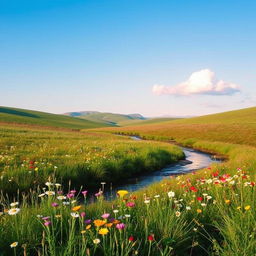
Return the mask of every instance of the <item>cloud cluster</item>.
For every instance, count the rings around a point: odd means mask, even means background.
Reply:
[[[161,95],[165,94],[174,95],[192,95],[196,94],[205,95],[231,95],[235,93],[240,91],[239,86],[236,84],[228,82],[221,80],[216,80],[215,73],[208,69],[204,69],[199,71],[192,73],[190,77],[184,82],[174,86],[159,85],[157,84],[153,86],[152,90],[154,94]]]

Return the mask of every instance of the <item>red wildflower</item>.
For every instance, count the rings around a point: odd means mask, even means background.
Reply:
[[[202,201],[204,199],[201,197],[197,197],[198,202],[199,201]]]
[[[148,237],[148,241],[154,241],[154,236],[153,235],[149,235]]]
[[[214,173],[213,171],[212,176],[215,177],[219,176],[219,172],[217,171],[215,172]]]
[[[196,192],[199,190],[193,186],[191,186],[190,189],[191,191]]]
[[[133,240],[134,242],[134,237],[132,236],[131,236],[127,239],[132,242]]]

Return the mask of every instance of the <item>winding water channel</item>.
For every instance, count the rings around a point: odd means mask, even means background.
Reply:
[[[213,163],[217,163],[222,161],[214,158],[211,154],[204,153],[190,148],[181,147],[186,157],[185,160],[181,160],[174,164],[169,165],[164,168],[160,170],[157,170],[146,175],[142,175],[132,178],[127,179],[124,184],[113,187],[112,189],[104,193],[107,198],[111,199],[115,198],[117,191],[122,189],[127,190],[131,192],[141,189],[155,182],[159,182],[160,181],[167,176],[183,174],[189,173],[197,170],[205,168],[209,166]],[[137,140],[142,140],[138,137],[131,137],[132,139]]]

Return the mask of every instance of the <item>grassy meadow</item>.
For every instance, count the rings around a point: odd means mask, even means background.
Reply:
[[[5,107],[0,106],[0,123],[2,124],[19,125],[24,125],[42,127],[46,127],[50,128],[50,127],[62,129],[71,129],[76,130],[101,127],[110,126],[110,124],[95,122],[89,120],[85,120],[68,116],[62,115],[53,114],[44,112],[22,109]]]
[[[118,255],[180,255],[218,255],[231,256],[256,255],[256,231],[255,227],[256,215],[255,190],[256,144],[256,108],[252,108],[220,114],[141,126],[110,128],[77,132],[39,130],[19,127],[1,127],[1,154],[0,165],[2,177],[1,185],[0,248],[2,255]],[[127,175],[150,171],[165,165],[169,161],[174,162],[184,156],[178,148],[159,140],[166,141],[174,140],[186,146],[226,156],[227,160],[221,164],[215,164],[206,169],[186,175],[175,177],[171,176],[140,191],[133,193],[124,190],[118,191],[118,198],[110,202],[104,200],[104,189],[109,182],[125,179]],[[79,181],[84,178],[92,186],[97,184],[100,189],[95,195],[96,203],[88,204],[88,189],[85,185],[81,190]],[[150,141],[133,141],[124,137],[112,135],[111,132],[129,135],[138,135]],[[28,192],[14,194],[17,188]],[[75,185],[68,186],[69,179],[73,181]],[[5,192],[13,193],[11,197]]]

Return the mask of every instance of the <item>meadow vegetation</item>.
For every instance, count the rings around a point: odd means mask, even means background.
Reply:
[[[26,191],[44,183],[52,175],[64,185],[68,185],[71,180],[73,185],[79,187],[86,184],[87,188],[94,188],[102,181],[115,184],[135,174],[150,172],[161,168],[184,157],[183,152],[177,147],[162,143],[145,141],[141,143],[137,142],[125,137],[93,132],[88,132],[84,133],[78,132],[51,131],[43,130],[2,126],[0,130],[0,145],[1,149],[0,156],[0,189],[9,193],[15,193],[18,189],[21,191]]]
[[[172,121],[167,123],[132,127],[103,129],[112,133],[139,135],[145,139],[169,141],[174,140],[180,144],[202,150],[227,156],[227,160],[221,164],[215,164],[205,169],[186,175],[167,178],[142,190],[132,194],[127,191],[118,191],[118,198],[114,201],[108,202],[104,200],[104,191],[105,181],[101,185],[101,190],[94,195],[97,201],[93,204],[88,204],[88,192],[86,188],[81,190],[72,186],[67,190],[62,186],[61,177],[56,178],[52,176],[44,186],[25,194],[18,193],[15,198],[10,199],[5,195],[1,195],[2,213],[0,220],[0,247],[4,255],[125,255],[195,255],[207,255],[242,256],[256,254],[256,232],[255,225],[256,217],[255,190],[256,144],[254,124],[256,108],[235,112],[199,118]],[[100,143],[94,136],[103,136],[106,141],[105,147],[120,142],[124,148],[137,145],[147,148],[157,142],[148,141],[132,142],[128,139],[110,135],[91,132],[83,135],[70,134],[61,136],[73,137],[74,141],[79,142],[83,136],[88,136]],[[39,140],[31,140],[38,137],[30,130],[27,143],[29,147],[37,141],[41,141],[43,136],[48,144],[52,132],[44,132]],[[168,143],[158,143],[159,147],[171,147]],[[28,155],[33,151],[29,150],[20,150]],[[52,160],[57,159],[51,150]],[[56,166],[61,164],[64,159],[60,159]],[[8,166],[9,162],[5,162],[1,167]],[[51,139],[58,138],[57,132]],[[173,147],[170,152],[177,151]],[[8,135],[8,130],[3,133]],[[1,145],[6,145],[7,141]]]

